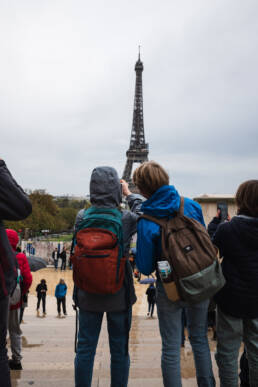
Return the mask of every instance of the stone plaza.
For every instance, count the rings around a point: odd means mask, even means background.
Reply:
[[[75,313],[72,307],[72,292],[73,288],[72,271],[68,270],[64,272],[55,272],[52,267],[33,273],[33,283],[30,290],[29,299],[29,304],[24,313],[24,322],[21,326],[23,333],[22,338],[23,350],[22,371],[11,371],[13,387],[33,386],[38,387],[74,387],[74,365]],[[138,299],[133,308],[133,316],[130,340],[130,348],[131,364],[129,382],[128,387],[163,387],[160,365],[161,346],[156,309],[153,318],[147,318],[147,301],[145,293],[147,285],[140,285],[136,281],[135,285]],[[110,387],[110,357],[106,324],[104,320],[95,359],[92,387]],[[185,346],[181,351],[181,359],[183,387],[191,387],[196,386],[194,363],[193,356],[190,344],[187,339]],[[57,318],[56,300],[54,296],[55,286],[62,277],[68,285],[67,306],[68,317]],[[45,318],[36,316],[36,297],[35,288],[41,278],[46,278],[48,289],[46,305],[47,314]],[[211,340],[212,333],[209,331],[209,340],[212,356],[214,373],[218,384],[217,368],[214,358],[216,343]]]

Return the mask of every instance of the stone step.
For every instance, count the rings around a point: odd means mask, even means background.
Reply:
[[[71,293],[72,285],[71,272],[66,272],[66,282],[70,281],[68,287],[70,293],[67,297],[67,306],[68,316],[64,318],[57,318],[56,301],[53,295],[54,284],[58,283],[61,274],[50,269],[46,269],[36,274],[29,297],[29,307],[25,309],[24,317],[25,323],[21,325],[23,333],[23,371],[12,371],[12,379],[13,387],[26,387],[30,386],[41,387],[74,387],[74,357],[75,313],[72,307],[72,298]],[[128,387],[163,387],[160,365],[161,351],[161,342],[156,314],[156,309],[154,314],[155,318],[147,318],[147,300],[145,294],[146,286],[136,283],[136,287],[138,300],[133,309],[132,329],[130,335],[130,351],[131,363],[129,383]],[[110,357],[106,322],[104,318],[97,349],[94,366],[93,381],[92,387],[110,387]],[[193,356],[190,344],[186,341],[186,346],[181,352],[181,359],[183,383],[183,387],[191,387],[196,385]],[[47,296],[47,316],[43,318],[36,317],[36,297],[33,291],[40,278],[46,278],[51,290]],[[215,343],[210,341],[213,359]],[[216,365],[213,360],[215,373],[217,373]]]

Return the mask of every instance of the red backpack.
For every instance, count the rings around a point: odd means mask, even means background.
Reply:
[[[83,219],[76,231],[76,246],[72,257],[73,269],[73,277],[75,285],[79,288],[90,293],[97,294],[115,294],[122,287],[124,279],[126,258],[123,255],[122,220],[122,215],[120,211],[116,209],[111,209],[91,207],[90,209],[85,210]]]

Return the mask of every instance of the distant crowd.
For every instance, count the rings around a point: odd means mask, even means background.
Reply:
[[[131,192],[127,182],[121,180],[113,167],[97,167],[92,172],[90,183],[90,208],[80,210],[76,216],[69,265],[73,270],[74,287],[73,298],[78,314],[79,326],[75,362],[75,387],[90,387],[92,383],[94,360],[104,313],[106,313],[111,357],[110,378],[112,387],[127,387],[130,368],[129,342],[133,305],[137,300],[134,286],[133,275],[137,276],[140,282],[149,284],[146,292],[148,303],[148,317],[152,317],[156,303],[162,346],[161,365],[164,387],[181,387],[180,353],[184,340],[185,325],[193,351],[196,371],[196,382],[199,387],[212,387],[216,386],[207,334],[208,324],[212,326],[217,344],[215,357],[218,367],[221,387],[238,387],[239,351],[243,342],[244,348],[240,363],[240,382],[242,387],[258,387],[258,180],[249,180],[240,184],[236,193],[237,215],[230,218],[224,206],[218,206],[217,214],[206,229],[200,205],[191,199],[181,196],[169,180],[169,176],[163,167],[154,161],[142,163],[134,172],[133,181],[138,193]],[[26,255],[17,249],[19,241],[17,231],[5,228],[3,220],[23,220],[32,213],[32,207],[28,197],[12,176],[4,161],[0,159],[0,365],[1,387],[11,387],[10,369],[22,369],[21,323],[32,278],[30,264]],[[67,316],[66,305],[67,284],[61,278],[55,289],[58,317]],[[42,317],[46,316],[47,281],[43,278],[36,287],[37,297],[37,316],[40,316],[40,306],[42,303]],[[61,259],[61,271],[66,270],[67,253],[65,247],[59,255],[57,248],[52,253],[54,269],[58,270],[58,260]],[[9,360],[6,343],[7,330],[10,336],[12,356]],[[131,239],[137,233],[136,248],[131,252]],[[148,277],[141,280],[140,273]],[[123,200],[127,205],[121,206]]]

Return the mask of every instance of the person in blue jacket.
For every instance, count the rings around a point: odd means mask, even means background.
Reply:
[[[67,315],[66,308],[66,301],[67,285],[66,285],[64,280],[62,279],[60,279],[60,281],[55,290],[55,296],[57,299],[57,303],[58,317],[61,317],[61,305],[62,303],[63,314],[66,315]]]
[[[182,311],[185,308],[190,341],[193,349],[196,369],[197,385],[200,387],[215,387],[215,380],[213,375],[210,351],[207,336],[207,315],[209,300],[194,305],[190,305],[183,301],[173,302],[168,299],[159,276],[157,272],[157,308],[160,332],[162,340],[162,354],[161,363],[164,387],[181,387],[180,358],[180,354],[182,330]],[[142,163],[135,171],[133,177],[133,181],[140,192],[147,200],[142,204],[141,209],[142,212],[157,218],[168,217],[173,217],[175,212],[179,210],[180,202],[180,196],[175,187],[169,184],[169,177],[165,170],[157,163],[153,161]],[[143,218],[138,221],[137,232],[137,245],[136,264],[140,272],[148,276],[157,269],[157,262],[162,255],[161,246],[161,233],[160,226]],[[198,203],[188,198],[184,198],[184,213],[185,215],[198,221],[205,226],[201,208]],[[123,194],[128,197],[131,193],[128,188],[123,187]]]

